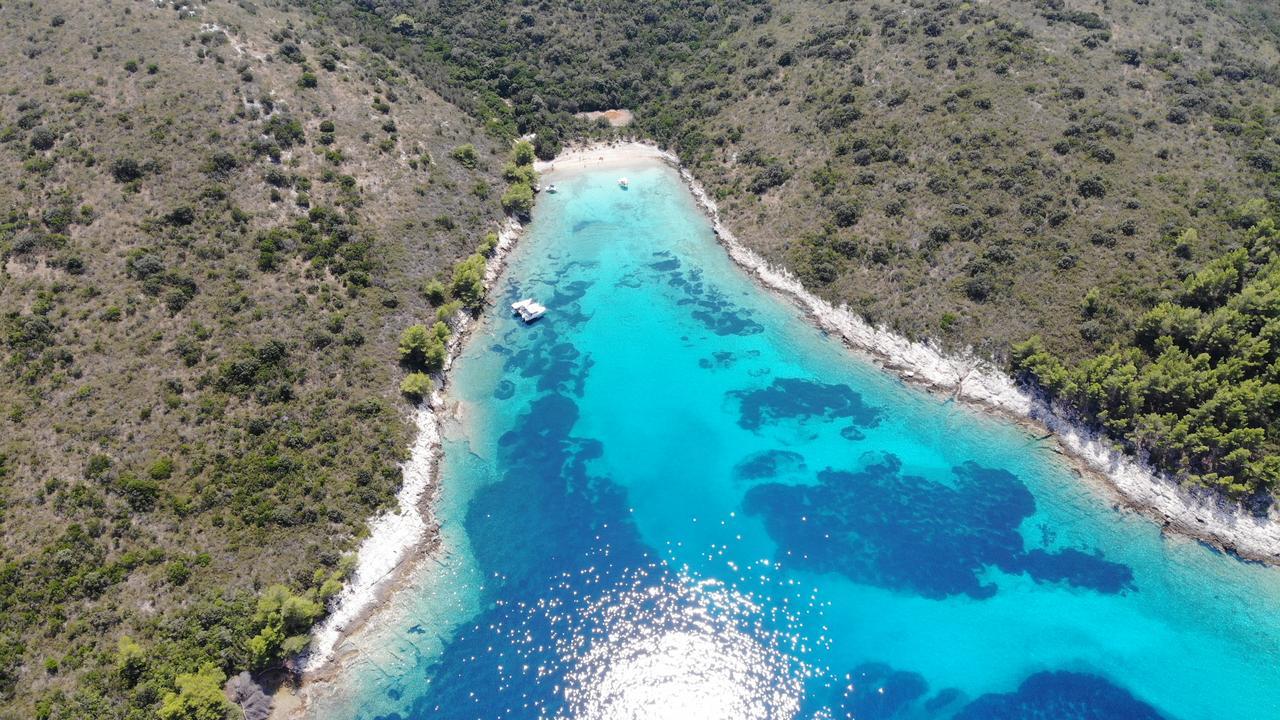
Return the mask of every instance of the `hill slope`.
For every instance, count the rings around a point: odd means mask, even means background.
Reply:
[[[404,326],[434,312],[419,291],[425,279],[442,276],[502,219],[499,170],[508,146],[479,132],[475,122],[379,55],[338,38],[305,13],[249,3],[53,2],[0,5],[0,65],[7,70],[0,86],[0,296],[3,361],[0,376],[0,717],[150,717],[179,674],[212,660],[225,670],[269,666],[298,644],[325,597],[335,591],[366,519],[393,498],[411,430],[398,391],[396,336]],[[451,158],[454,148],[471,143],[476,157]]]

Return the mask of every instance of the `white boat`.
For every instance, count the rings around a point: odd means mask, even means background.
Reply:
[[[547,308],[529,297],[512,303],[511,307],[514,314],[518,316],[526,323],[530,323],[545,315]]]
[[[625,177],[621,177],[623,178],[619,178],[618,183],[619,186],[624,189],[628,188],[629,184],[629,180]]]
[[[552,184],[548,186],[547,185],[546,192],[551,193],[553,194],[557,192],[557,188],[555,184]]]

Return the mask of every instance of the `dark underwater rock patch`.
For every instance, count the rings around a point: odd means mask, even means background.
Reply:
[[[736,465],[734,471],[734,477],[739,480],[757,480],[771,478],[804,471],[807,467],[803,456],[796,452],[781,450],[769,450],[752,454]]]
[[[949,718],[953,720],[1163,720],[1155,709],[1104,678],[1093,674],[1064,671],[1039,672],[1026,678],[1015,691],[1008,693],[988,693],[964,704],[964,695],[956,688],[946,688],[929,697],[929,683],[918,673],[894,669],[887,664],[874,662],[861,665],[847,675],[841,694],[830,704],[831,717],[861,720],[917,720]]]
[[[705,283],[701,269],[683,270],[680,261],[667,252],[658,252],[653,254],[660,259],[647,266],[666,279],[666,284],[680,292],[677,304],[691,307],[691,316],[712,332],[721,336],[745,336],[764,332],[764,326],[754,320],[751,312],[730,301],[722,291]]]
[[[1036,673],[1025,680],[1014,693],[984,695],[976,699],[955,716],[955,720],[1161,720],[1162,716],[1152,707],[1101,677],[1091,674],[1060,671]]]
[[[866,438],[865,432],[853,425],[851,425],[841,429],[840,433],[843,438],[850,441],[860,441]]]
[[[843,696],[833,710],[832,718],[856,718],[860,720],[890,720],[901,716],[922,697],[927,693],[928,685],[919,673],[896,670],[883,663],[867,663],[854,669],[849,675]]]
[[[777,378],[766,388],[730,392],[730,397],[738,401],[740,409],[739,425],[747,430],[758,431],[762,426],[786,419],[800,419],[821,418],[827,420],[848,419],[853,426],[873,427],[880,421],[880,411],[864,402],[861,395],[845,384],[830,384],[798,378]]]
[[[725,351],[713,352],[710,357],[702,358],[698,361],[699,367],[706,369],[724,369],[732,367],[736,363],[737,359],[733,352]]]
[[[901,473],[901,461],[889,454],[856,472],[827,469],[819,472],[817,485],[762,484],[748,490],[744,500],[745,512],[763,517],[768,534],[779,544],[779,559],[819,572],[837,572],[854,581],[937,599],[963,594],[980,600],[994,596],[998,588],[979,579],[986,567],[997,567],[1009,573],[1026,573],[1038,581],[1061,582],[1106,593],[1116,593],[1132,587],[1132,571],[1127,566],[1105,560],[1100,553],[1090,554],[1075,550],[1027,552],[1018,529],[1023,520],[1035,512],[1035,501],[1025,486],[1014,474],[968,462],[954,468],[955,486]]]

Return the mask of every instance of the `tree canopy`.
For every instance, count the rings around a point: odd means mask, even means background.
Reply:
[[[1071,365],[1050,352],[1038,335],[1014,347],[1013,368],[1060,405],[1162,470],[1180,479],[1241,495],[1280,490],[1280,254],[1280,233],[1274,218],[1263,218],[1243,235],[1243,246],[1221,255],[1185,278],[1169,300],[1157,304],[1138,319],[1130,341]],[[1096,297],[1084,303],[1086,313]]]

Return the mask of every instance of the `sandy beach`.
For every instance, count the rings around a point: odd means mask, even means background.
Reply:
[[[1280,515],[1274,510],[1260,518],[1213,493],[1188,490],[1110,447],[1109,443],[1076,426],[992,364],[971,354],[948,354],[929,344],[913,341],[868,323],[845,307],[835,306],[807,291],[796,278],[751,251],[725,226],[716,205],[689,170],[672,154],[644,141],[569,146],[553,161],[536,163],[545,185],[559,175],[598,169],[621,169],[661,161],[678,170],[710,220],[717,238],[733,260],[767,290],[798,306],[816,326],[843,339],[848,347],[908,382],[1020,423],[1033,432],[1050,435],[1084,480],[1120,508],[1129,508],[1153,519],[1169,531],[1225,549],[1247,559],[1280,564]],[[298,717],[304,711],[307,685],[324,682],[333,672],[335,647],[366,624],[405,575],[431,552],[435,527],[429,509],[439,480],[440,427],[448,370],[472,328],[470,318],[464,318],[451,341],[449,356],[430,403],[416,412],[418,430],[395,511],[370,521],[370,534],[360,548],[355,571],[328,618],[315,630],[311,652],[300,660],[302,689],[280,688],[273,718]],[[523,228],[509,220],[486,270],[486,284],[492,288]]]
[[[634,141],[624,141],[610,144],[568,145],[553,161],[538,161],[535,165],[535,170],[541,174],[544,186],[558,174],[574,173],[586,170],[623,169],[652,161],[660,161],[679,167],[680,163],[676,156],[649,143]]]

